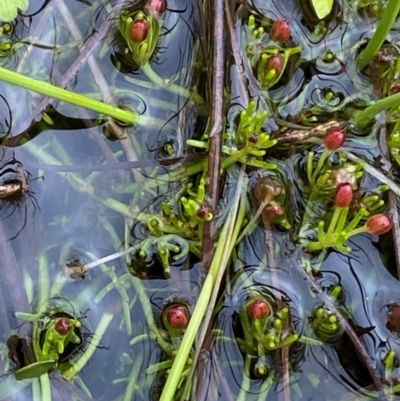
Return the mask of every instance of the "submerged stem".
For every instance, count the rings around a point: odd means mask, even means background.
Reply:
[[[26,76],[9,70],[2,67],[0,67],[0,80],[10,83],[41,94],[81,107],[83,107],[114,118],[125,123],[132,123],[137,122],[138,118],[136,113],[127,110],[123,110],[119,108],[68,90],[57,87],[49,83],[32,78]]]

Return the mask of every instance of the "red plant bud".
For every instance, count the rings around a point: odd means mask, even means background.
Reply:
[[[270,308],[268,304],[262,299],[256,299],[247,306],[247,310],[250,316],[253,320],[258,319],[263,319],[267,317],[270,313]]]
[[[138,20],[132,23],[132,24],[129,30],[129,35],[131,40],[135,42],[139,43],[143,41],[147,38],[148,33],[149,25],[147,21],[142,19],[143,20]]]
[[[187,327],[188,323],[188,317],[186,308],[183,306],[176,306],[169,308],[166,312],[166,317],[169,324],[173,329],[183,329]]]
[[[287,21],[285,20],[276,20],[272,25],[270,33],[272,40],[279,42],[283,42],[282,43],[287,41],[291,35],[291,30],[289,25]]]
[[[334,202],[335,206],[344,208],[345,207],[349,207],[352,201],[353,197],[353,191],[351,185],[348,183],[344,183],[337,186],[336,191],[335,198]]]
[[[280,56],[276,55],[275,56],[271,56],[268,60],[266,66],[267,70],[269,71],[273,69],[275,70],[278,75],[282,70],[283,66],[282,59]]]
[[[146,8],[149,14],[155,18],[159,18],[161,14],[163,14],[166,8],[166,4],[165,0],[148,0],[146,4]]]
[[[257,135],[251,135],[248,139],[249,142],[255,144],[257,143],[259,138],[258,137]]]
[[[205,219],[210,212],[211,214],[211,207],[206,203],[202,203],[199,207],[196,213],[197,217],[198,217],[201,219]]]
[[[368,232],[372,234],[381,235],[387,233],[392,227],[392,220],[387,216],[383,214],[376,214],[378,215],[371,216],[367,221],[365,225],[366,228]]]
[[[268,219],[273,219],[277,217],[282,216],[284,213],[284,211],[282,207],[279,203],[275,203],[268,206],[265,209],[265,211],[266,215],[270,218]]]
[[[67,318],[60,318],[55,325],[55,329],[59,335],[67,335],[70,330],[71,330],[72,326],[70,320]]]
[[[333,151],[338,149],[343,145],[345,138],[346,135],[344,130],[342,129],[337,129],[335,128],[327,133],[326,138],[325,136],[324,144],[327,149]]]

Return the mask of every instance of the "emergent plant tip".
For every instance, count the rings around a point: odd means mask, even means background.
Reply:
[[[138,20],[132,23],[132,24],[129,30],[129,35],[131,40],[138,43],[142,42],[146,39],[148,34],[149,26],[148,22],[146,20],[142,19],[143,20]]]
[[[284,20],[276,20],[272,25],[270,33],[272,40],[283,43],[284,42],[285,42],[290,38],[291,34],[291,30],[288,21]]]

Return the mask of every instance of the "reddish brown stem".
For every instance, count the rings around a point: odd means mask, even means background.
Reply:
[[[224,31],[225,22],[223,0],[214,0],[213,49],[213,92],[211,111],[211,129],[209,145],[208,172],[207,198],[211,208],[215,211],[217,207],[220,177],[221,153],[223,125],[224,99],[223,100],[224,86],[225,48]],[[203,278],[207,274],[212,258],[214,245],[213,238],[213,221],[204,224],[202,243],[203,257]]]

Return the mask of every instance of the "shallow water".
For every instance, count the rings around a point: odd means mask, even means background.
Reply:
[[[17,381],[10,374],[14,368],[7,355],[6,340],[13,334],[29,338],[32,327],[14,316],[15,312],[36,313],[57,305],[81,318],[89,345],[100,323],[105,326],[99,345],[78,376],[71,382],[64,381],[58,373],[50,373],[53,400],[158,400],[166,378],[165,371],[149,374],[148,367],[169,358],[154,339],[149,326],[153,319],[160,326],[164,306],[183,300],[192,311],[200,292],[201,263],[195,255],[173,261],[168,280],[159,262],[145,268],[147,275],[142,281],[127,268],[130,258],[121,258],[92,269],[81,278],[67,279],[67,261],[90,262],[135,245],[149,236],[137,220],[139,211],[151,214],[161,211],[163,201],[171,199],[179,193],[181,183],[169,179],[184,163],[179,157],[190,154],[185,140],[200,137],[205,129],[204,111],[185,96],[171,89],[171,84],[187,89],[204,83],[197,70],[203,60],[197,24],[201,17],[196,0],[169,0],[158,51],[150,65],[166,87],[151,81],[142,69],[117,70],[119,44],[115,42],[116,21],[112,21],[106,35],[91,54],[105,81],[85,64],[66,88],[115,104],[127,104],[148,119],[142,124],[125,129],[128,139],[107,138],[107,121],[96,122],[96,113],[55,101],[48,113],[52,121],[31,121],[42,100],[41,96],[12,85],[0,83],[0,125],[11,139],[23,134],[24,140],[1,147],[0,185],[20,179],[22,170],[30,191],[17,203],[2,202],[0,208],[0,371],[0,400],[44,400],[44,383],[37,379]],[[303,174],[309,147],[290,155],[286,149],[267,156],[278,164],[276,176],[285,182],[292,229],[275,228],[266,235],[261,223],[238,247],[223,284],[208,350],[201,353],[196,375],[197,400],[287,400],[287,387],[292,400],[358,400],[370,398],[368,387],[372,382],[350,340],[342,333],[338,340],[317,345],[297,340],[289,349],[290,380],[288,384],[282,379],[279,352],[266,358],[267,375],[259,378],[251,371],[237,339],[244,335],[239,316],[252,293],[263,294],[276,309],[281,300],[290,309],[291,329],[305,339],[313,337],[309,317],[323,303],[309,288],[294,264],[307,258],[296,243],[294,228],[300,224],[309,190]],[[356,100],[373,100],[375,96],[370,81],[355,69],[354,62],[360,41],[370,34],[374,20],[359,16],[354,2],[338,1],[339,17],[331,23],[324,38],[314,35],[302,22],[298,2],[288,0],[281,2],[254,1],[249,9],[274,20],[282,17],[291,21],[293,43],[303,46],[302,61],[284,85],[270,89],[271,107],[284,119],[290,119],[305,109],[319,110],[322,123],[332,118],[346,119],[347,105]],[[392,241],[362,234],[348,241],[353,250],[348,254],[329,250],[314,278],[325,292],[339,284],[344,291],[338,304],[359,335],[381,376],[384,370],[383,359],[389,350],[400,352],[398,335],[387,327],[388,306],[400,302]],[[53,0],[34,16],[19,17],[13,36],[15,51],[8,57],[0,58],[1,65],[41,80],[58,84],[79,55],[79,46],[90,41],[101,28],[114,2],[108,3]],[[365,156],[372,163],[381,152],[377,139],[379,126],[361,136],[351,130],[345,144],[356,154]],[[224,184],[216,225],[222,226],[236,185],[237,169],[232,166]],[[244,104],[232,71],[231,106],[227,114],[227,125],[233,128]],[[250,95],[256,98],[261,94],[250,67],[245,64],[245,75],[249,79]],[[365,174],[360,185],[366,192],[375,188],[378,182]],[[236,21],[237,38],[244,50],[244,20]],[[328,50],[336,54],[335,63],[325,63],[322,57]],[[41,7],[42,1],[31,1],[27,16]],[[246,213],[251,216],[257,206],[250,195]],[[252,167],[249,174],[251,188],[260,172]],[[265,245],[272,238],[274,259]],[[328,102],[323,96],[329,90],[335,98]],[[165,144],[172,145],[173,155],[167,155]],[[314,145],[313,150],[320,153],[322,147]],[[397,363],[392,377],[398,375]],[[399,32],[391,32],[395,40]]]

